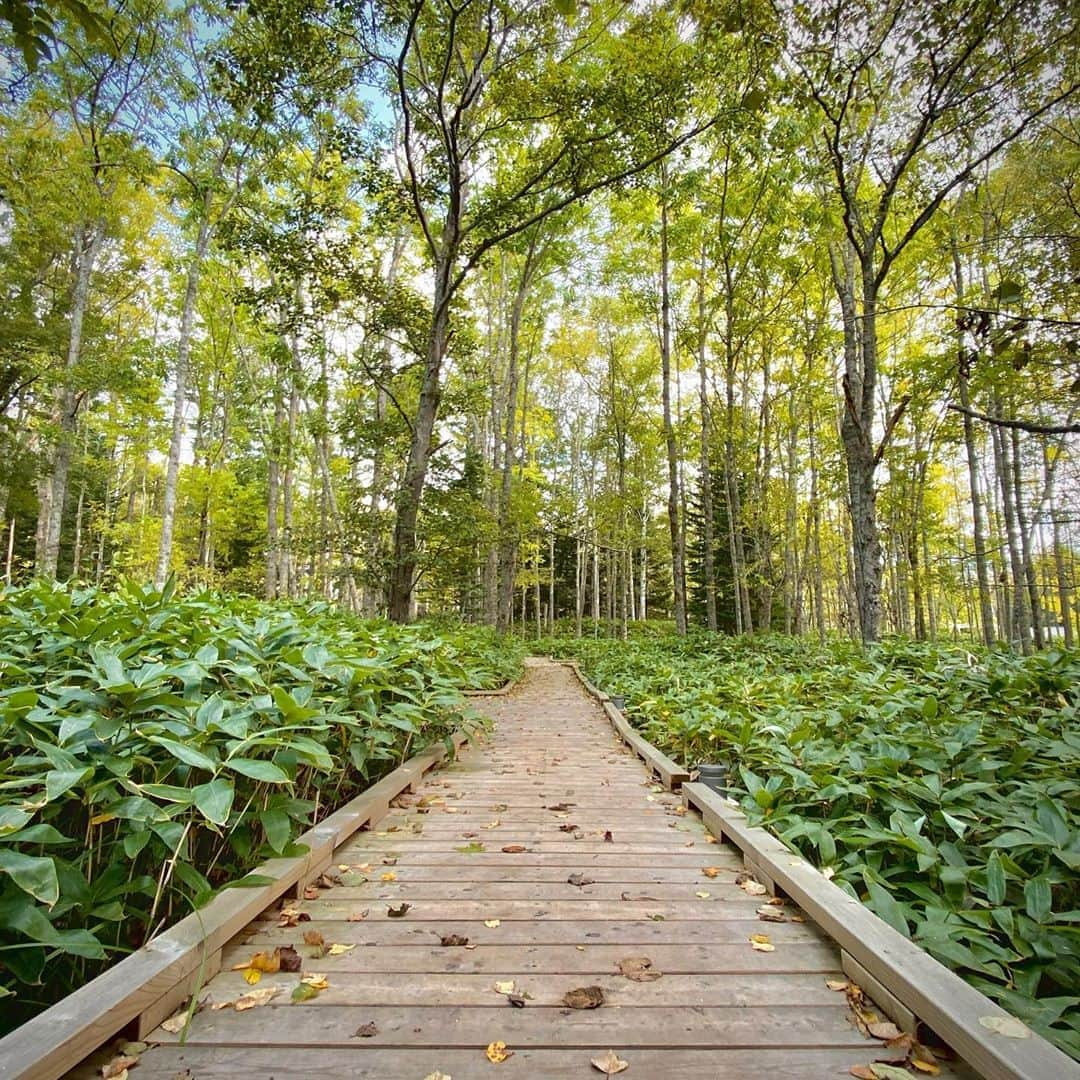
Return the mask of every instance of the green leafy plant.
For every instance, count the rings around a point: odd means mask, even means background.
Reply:
[[[39,584],[0,595],[0,994],[17,996],[3,1012],[7,1028],[97,973],[104,963],[135,948],[229,883],[257,884],[243,874],[268,856],[297,852],[292,842],[300,832],[419,750],[479,721],[463,705],[460,688],[496,686],[520,669],[520,649],[483,629],[365,624],[319,604],[305,610],[207,595],[183,598],[130,585],[112,593]]]
[[[1077,871],[1080,867],[1080,731],[1080,655],[1054,650],[1027,657],[896,640],[867,651],[839,639],[825,644],[783,637],[727,638],[701,635],[684,640],[643,635],[631,641],[551,639],[543,647],[557,655],[576,657],[599,687],[626,697],[628,715],[650,740],[685,763],[720,762],[728,765],[732,793],[749,815],[832,875],[832,880],[1044,1035],[1080,1057],[1080,975]]]

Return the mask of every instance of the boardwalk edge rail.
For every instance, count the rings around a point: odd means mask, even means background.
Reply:
[[[364,826],[370,828],[389,812],[390,801],[413,787],[427,771],[447,758],[447,744],[438,743],[419,753],[295,839],[309,850],[302,855],[269,859],[250,873],[275,879],[269,884],[248,888],[226,888],[201,909],[188,916],[56,1004],[31,1019],[0,1040],[0,1077],[4,1080],[57,1080],[134,1021],[136,1038],[141,1039],[175,1012],[182,1002],[220,970],[222,948],[250,922],[285,894],[298,895],[332,865],[335,850]],[[459,731],[451,736],[454,755],[468,737]]]
[[[718,841],[726,840],[741,850],[746,865],[770,891],[783,893],[807,913],[840,947],[843,969],[901,1029],[914,1033],[918,1022],[925,1024],[986,1080],[1080,1080],[1080,1065],[1032,1030],[1028,1038],[1011,1038],[991,1031],[980,1022],[993,1018],[1012,1019],[1011,1015],[822,875],[820,871],[763,828],[751,825],[736,805],[700,783],[689,783],[690,775],[635,731],[609,698],[586,677],[576,662],[562,661],[573,670],[587,692],[600,703],[616,731],[670,789],[681,786],[684,804],[700,812],[705,825]]]

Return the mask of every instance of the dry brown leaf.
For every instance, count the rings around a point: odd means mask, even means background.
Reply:
[[[603,841],[609,843],[613,842],[613,835],[611,830],[604,830]]]
[[[355,911],[349,914],[346,921],[353,922],[363,921],[367,917],[369,913],[368,909],[364,909],[363,911]]]
[[[137,1056],[121,1055],[114,1058],[102,1067],[101,1074],[104,1080],[118,1080],[122,1077],[126,1077],[128,1069],[138,1064],[139,1060]]]
[[[570,1008],[581,1010],[595,1009],[604,1003],[604,992],[599,986],[588,986],[574,989],[566,993],[562,999],[564,1004]]]
[[[867,1027],[870,1035],[875,1038],[885,1041],[898,1039],[902,1034],[894,1023],[887,1021],[868,1023]]]
[[[290,945],[281,947],[279,955],[280,961],[280,971],[288,973],[293,972],[299,972],[302,967],[302,959],[294,947]]]
[[[827,988],[832,991],[846,991],[849,985],[847,981],[826,979],[826,984]]]
[[[467,946],[469,942],[468,937],[452,933],[450,934],[442,935],[440,939],[440,944],[447,947],[458,946]]]
[[[645,982],[654,981],[662,977],[662,972],[652,970],[652,961],[647,957],[641,956],[639,957],[629,957],[617,962],[617,967],[620,974],[632,981],[639,982]]]
[[[168,1032],[175,1034],[180,1032],[184,1027],[188,1020],[188,1013],[186,1009],[175,1014],[162,1022],[161,1027]]]
[[[364,1038],[372,1038],[378,1034],[377,1025],[372,1020],[359,1026],[353,1034],[353,1037]]]
[[[875,1074],[871,1069],[869,1065],[854,1065],[849,1070],[849,1074],[860,1079],[858,1080],[876,1080]]]
[[[264,1006],[280,992],[281,987],[273,986],[251,991],[238,998],[235,1002],[231,1003],[236,1011],[244,1011],[256,1007]]]
[[[613,1050],[609,1050],[607,1053],[597,1058],[590,1059],[591,1064],[594,1068],[608,1076],[623,1072],[629,1067],[629,1062],[619,1059]]]
[[[709,867],[703,867],[702,872],[705,876],[711,879],[715,879],[721,873],[723,868],[718,866],[711,866]]]
[[[774,906],[765,905],[757,910],[757,917],[762,921],[782,923],[787,921],[785,914]]]
[[[294,908],[286,907],[281,910],[279,914],[279,927],[295,927],[299,922],[306,921],[310,921],[311,917],[308,913],[300,911]]]
[[[569,884],[579,887],[590,885],[595,883],[593,879],[589,878],[582,873],[574,873],[569,876],[567,880]]]
[[[741,881],[737,880],[736,883],[741,889],[749,895],[755,896],[764,895],[768,892],[767,887],[752,879],[747,878]]]
[[[408,902],[404,902],[397,907],[389,906],[387,910],[387,916],[390,918],[403,918],[412,906]]]
[[[304,932],[303,937],[304,944],[310,946],[320,948],[325,945],[325,940],[323,935],[320,931],[314,930],[309,930]]]
[[[717,843],[716,837],[709,833],[705,833],[703,837],[704,841],[712,844]]]
[[[504,1041],[494,1041],[487,1046],[486,1051],[486,1056],[490,1062],[497,1064],[505,1061],[513,1055],[513,1051],[508,1050]]]
[[[482,827],[487,830],[498,828],[501,824],[501,822],[498,818],[492,821],[483,825]]]
[[[504,845],[501,849],[503,853],[522,853],[528,851],[528,849],[525,845],[519,844],[510,844],[508,845]]]

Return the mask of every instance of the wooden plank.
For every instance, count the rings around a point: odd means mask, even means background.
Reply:
[[[754,953],[748,940],[751,934],[766,932],[778,949],[790,942],[809,942],[826,940],[813,924],[770,924],[766,930],[757,919],[703,920],[636,920],[553,921],[524,919],[500,922],[499,927],[487,927],[483,920],[449,920],[423,921],[406,918],[372,922],[367,919],[351,922],[346,919],[347,914],[371,909],[370,902],[361,901],[353,905],[342,905],[337,919],[313,919],[299,928],[279,928],[272,922],[259,926],[259,939],[270,944],[298,944],[302,939],[301,930],[318,930],[330,941],[368,946],[394,946],[435,942],[444,934],[466,935],[473,944],[530,945],[607,943],[626,945],[632,954],[637,947],[660,943],[695,943],[742,944],[748,953]]]
[[[366,1009],[364,1014],[376,1023],[378,1033],[363,1043],[373,1049],[381,1045],[481,1049],[497,1038],[514,1047],[578,1046],[605,1049],[614,1043],[628,1051],[636,1047],[856,1047],[869,1054],[881,1044],[868,1040],[851,1025],[847,1009],[841,1004],[829,1007],[786,1007],[689,1009],[665,1007],[593,1010],[513,1009],[466,1008],[462,1007]],[[340,1046],[356,1048],[357,1010],[342,1005],[302,1006],[271,1004],[242,1012],[205,1010],[194,1016],[187,1034],[188,1045],[257,1045],[295,1048]],[[155,1036],[165,1043],[177,1043],[179,1036],[161,1030]]]
[[[992,1032],[980,1023],[981,1018],[1009,1018],[1009,1014],[828,880],[812,866],[763,829],[749,825],[744,815],[702,784],[693,783],[683,786],[684,797],[701,811],[706,824],[715,835],[721,834],[752,854],[755,862],[765,868],[780,888],[793,899],[867,971],[900,1002],[943,1038],[968,1064],[990,1080],[1075,1080],[1080,1077],[1080,1066],[1035,1032],[1025,1039],[1011,1039]]]
[[[299,1076],[363,1080],[418,1080],[437,1071],[464,1080],[487,1076],[499,1080],[581,1080],[602,1075],[589,1065],[596,1052],[584,1049],[514,1048],[514,1055],[496,1068],[488,1064],[482,1049],[410,1048],[371,1048],[367,1040],[355,1039],[349,1047],[306,1048],[302,1065],[295,1071],[283,1066],[281,1049],[256,1046],[163,1046],[144,1056],[137,1070],[132,1070],[132,1080],[173,1080],[188,1073],[197,1080],[264,1080]],[[845,1077],[852,1065],[865,1064],[871,1059],[864,1048],[803,1049],[636,1049],[633,1054],[616,1044],[620,1056],[631,1064],[626,1076],[645,1080],[746,1080],[759,1077],[765,1080],[819,1080]],[[73,1080],[91,1080],[95,1075],[90,1065]],[[952,1074],[944,1070],[940,1080],[948,1080]]]
[[[309,1003],[313,1009],[336,1005],[406,1008],[423,1006],[487,1008],[500,1013],[507,1008],[506,996],[494,990],[495,981],[511,980],[519,993],[528,993],[527,1008],[565,1008],[563,999],[568,990],[584,985],[599,985],[611,1007],[678,1006],[689,1008],[793,1006],[844,1008],[843,999],[827,988],[821,974],[753,973],[734,980],[729,974],[667,974],[653,982],[633,982],[611,970],[593,968],[571,975],[547,971],[526,976],[516,972],[466,973],[454,972],[422,973],[405,980],[397,974],[335,970],[326,972],[330,987]],[[241,972],[222,972],[204,992],[210,1002],[235,1000],[250,989]],[[299,983],[300,975],[264,975],[259,986],[279,986],[285,999]]]
[[[902,1030],[911,1034],[917,1034],[918,1019],[910,1008],[904,1005],[847,952],[841,950],[841,964],[844,974],[870,996],[882,1012]]]
[[[612,970],[619,960],[639,953],[631,943],[536,945],[480,944],[474,949],[439,946],[432,937],[431,944],[412,942],[389,949],[361,946],[342,955],[320,959],[318,970],[331,974],[337,972],[433,973],[446,972],[475,973],[566,973],[581,976],[597,970]],[[705,943],[677,944],[651,943],[642,951],[666,977],[675,974],[701,975],[718,974],[741,977],[780,973],[815,973],[837,979],[841,974],[836,947],[821,939],[809,942],[789,943],[769,954],[747,949],[745,942],[727,944],[711,940]],[[225,969],[247,960],[253,951],[282,943],[279,937],[272,940],[265,934],[259,932],[242,944],[236,940],[222,954]]]
[[[392,904],[404,900],[416,903],[419,911],[424,901],[470,900],[499,903],[502,899],[537,902],[562,901],[571,903],[592,900],[621,901],[623,892],[629,895],[647,894],[661,901],[695,901],[697,892],[710,890],[712,899],[721,899],[731,893],[731,899],[746,898],[746,894],[733,885],[736,869],[726,871],[726,877],[709,880],[698,876],[676,883],[665,881],[658,883],[648,878],[636,881],[599,881],[581,888],[569,885],[564,876],[553,881],[511,880],[461,881],[456,874],[449,881],[414,880],[410,870],[408,879],[389,883],[371,882],[367,885],[347,889],[349,899],[367,901],[382,899]],[[336,902],[346,890],[334,890],[325,897],[326,904]],[[301,906],[311,913],[315,900]]]

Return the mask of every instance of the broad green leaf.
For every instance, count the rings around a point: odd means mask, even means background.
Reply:
[[[1025,910],[1029,917],[1037,922],[1043,922],[1050,913],[1052,905],[1052,896],[1049,882],[1043,876],[1026,881],[1024,887]]]
[[[48,907],[54,906],[59,899],[60,889],[55,862],[51,857],[32,856],[11,850],[0,849],[0,872],[6,873],[18,887]]]
[[[1005,902],[1007,885],[1005,873],[1000,855],[997,851],[993,851],[987,863],[987,897],[990,903],[997,908]]]
[[[268,761],[255,759],[231,758],[224,762],[225,767],[256,780],[273,783],[289,783],[289,777],[287,773],[278,766]]]
[[[906,937],[910,937],[910,932],[907,921],[899,904],[887,890],[877,883],[872,881],[867,883],[871,907],[878,916]]]
[[[162,747],[180,761],[192,767],[212,772],[216,769],[218,763],[205,754],[187,745],[165,737],[155,735],[149,737],[149,741]]]
[[[191,790],[195,806],[211,822],[218,825],[225,825],[228,820],[234,797],[234,787],[231,781],[219,777],[208,783],[196,786]]]

